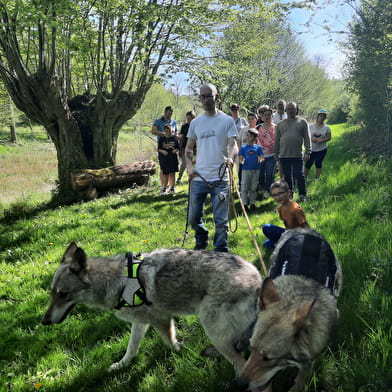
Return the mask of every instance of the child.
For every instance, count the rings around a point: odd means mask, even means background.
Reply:
[[[161,184],[160,195],[166,194],[166,188],[169,183],[169,193],[177,193],[174,187],[175,183],[175,172],[178,172],[178,158],[177,153],[179,150],[179,144],[172,132],[172,128],[170,124],[164,125],[165,136],[160,136],[158,143],[158,153],[160,167],[161,169],[160,174]]]
[[[262,149],[260,145],[254,144],[258,135],[258,131],[254,128],[249,128],[246,134],[246,144],[242,145],[239,152],[239,159],[242,166],[241,187],[241,198],[246,210],[254,212],[256,208],[255,203],[257,195],[258,181],[259,180],[260,164],[264,158]],[[250,203],[250,209],[248,206]]]
[[[263,232],[268,239],[262,244],[267,248],[273,249],[278,241],[281,235],[286,229],[301,228],[308,228],[310,227],[307,221],[303,210],[299,204],[290,199],[291,193],[288,183],[282,180],[280,180],[271,184],[270,191],[271,195],[279,205],[278,210],[280,219],[284,221],[285,229],[274,225],[268,224],[263,224]]]

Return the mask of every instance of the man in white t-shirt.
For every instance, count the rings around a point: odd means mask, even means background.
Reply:
[[[273,116],[272,121],[276,126],[280,121],[281,121],[287,118],[286,107],[286,102],[283,100],[279,100],[277,103],[277,109]]]
[[[191,122],[188,133],[188,139],[185,151],[185,157],[188,176],[191,181],[189,208],[189,224],[195,232],[196,245],[194,249],[205,249],[208,244],[208,231],[203,222],[203,210],[206,197],[210,194],[215,225],[214,247],[216,251],[228,252],[228,223],[229,201],[229,179],[227,165],[232,165],[234,159],[238,152],[236,140],[237,136],[237,128],[232,118],[216,108],[216,102],[219,98],[216,87],[210,83],[200,86],[200,99],[205,112]],[[197,143],[197,154],[195,168],[192,163],[193,148]]]

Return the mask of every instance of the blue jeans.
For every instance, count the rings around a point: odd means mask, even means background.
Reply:
[[[306,196],[306,185],[303,167],[303,162],[302,158],[281,158],[280,161],[284,176],[285,181],[288,183],[290,190],[294,191],[295,181],[297,181],[298,189],[300,195]]]
[[[270,156],[272,157],[266,157],[260,166],[259,187],[259,189],[264,188],[264,190],[269,192],[271,184],[274,182],[275,172],[275,161],[274,156]]]
[[[208,231],[203,222],[203,209],[206,198],[209,193],[211,197],[212,209],[215,225],[215,230],[214,243],[215,251],[219,251],[228,252],[228,230],[229,226],[228,222],[229,204],[229,181],[217,181],[210,183],[215,187],[211,188],[202,181],[194,180],[191,184],[190,195],[189,218],[189,223],[191,227],[195,232],[196,246],[203,247],[207,245],[208,239]]]
[[[278,242],[285,229],[282,228],[278,226],[270,224],[264,224],[262,228],[264,234],[268,239],[263,243],[264,247],[271,249],[275,248],[276,243]]]

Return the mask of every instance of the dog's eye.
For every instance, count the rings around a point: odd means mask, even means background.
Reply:
[[[267,355],[263,354],[262,357],[263,360],[265,361],[269,361],[270,359]]]
[[[58,294],[59,297],[62,298],[66,298],[68,294],[68,293],[63,291],[59,291]]]

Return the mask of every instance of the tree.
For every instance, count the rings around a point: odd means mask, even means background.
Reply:
[[[63,197],[74,197],[69,176],[74,169],[107,167],[115,163],[117,139],[121,126],[138,111],[148,90],[157,78],[161,69],[170,72],[195,51],[195,46],[208,38],[208,32],[220,18],[224,18],[231,12],[230,1],[163,0],[0,0],[0,76],[16,106],[27,115],[29,119],[44,126],[48,132],[57,150],[59,190]]]
[[[280,99],[296,101],[302,109],[301,113],[312,118],[320,107],[332,107],[336,96],[334,83],[329,79],[321,64],[320,59],[316,59],[318,65],[306,58],[304,49],[289,28],[284,23],[282,9],[273,4],[268,7],[262,4],[246,12],[241,12],[226,25],[226,29],[211,43],[209,61],[205,61],[200,65],[189,71],[195,79],[217,81],[223,101],[228,105],[232,102],[237,102],[244,108],[248,110],[254,110],[261,104],[268,104],[272,106]]]
[[[386,152],[390,154],[392,150],[392,134],[391,120],[392,100],[391,96],[392,92],[392,3],[387,0],[362,0],[351,25],[349,39],[347,45],[349,52],[349,58],[347,63],[349,76],[349,82],[353,89],[358,95],[357,119],[363,122],[365,126],[372,130],[373,137],[380,136]]]

